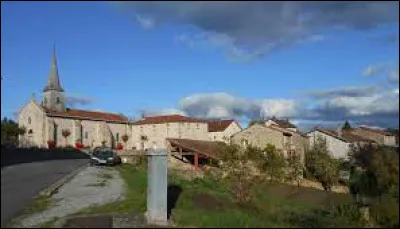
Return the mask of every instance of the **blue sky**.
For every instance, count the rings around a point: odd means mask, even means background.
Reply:
[[[228,3],[168,3],[68,2],[1,2],[1,9],[1,116],[12,117],[30,98],[33,92],[39,101],[50,70],[51,56],[54,42],[56,47],[61,83],[74,108],[115,112],[134,117],[144,110],[148,115],[174,113],[213,118],[235,118],[243,122],[249,119],[269,116],[288,117],[299,125],[336,124],[348,119],[354,123],[385,127],[398,125],[398,61],[399,57],[398,26],[398,3],[361,2],[343,3],[343,6],[325,3],[250,3],[246,2]]]

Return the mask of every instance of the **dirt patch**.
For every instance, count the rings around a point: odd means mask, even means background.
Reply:
[[[199,194],[195,194],[192,196],[192,200],[194,204],[194,206],[202,209],[211,210],[218,210],[223,211],[229,209],[230,203],[226,198],[219,198],[209,194],[205,193],[197,193]]]

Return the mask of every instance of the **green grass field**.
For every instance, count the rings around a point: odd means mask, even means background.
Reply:
[[[334,205],[350,203],[351,199],[349,195],[332,193],[313,189],[280,184],[261,183],[258,187],[256,196],[252,202],[243,206],[235,202],[229,190],[229,185],[223,181],[216,181],[209,179],[197,179],[190,181],[182,179],[176,171],[169,171],[169,184],[174,192],[179,194],[172,211],[171,218],[175,224],[184,227],[230,227],[234,228],[243,227],[351,227],[360,225],[340,215],[333,216],[329,213]],[[79,213],[139,212],[146,212],[147,175],[144,168],[136,168],[132,165],[124,165],[116,167],[126,183],[126,200],[101,206],[93,206]]]

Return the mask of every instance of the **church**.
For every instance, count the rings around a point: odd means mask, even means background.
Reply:
[[[243,130],[235,120],[207,120],[179,115],[167,115],[161,116],[145,117],[135,122],[129,122],[128,118],[120,114],[90,111],[67,108],[65,102],[65,92],[61,85],[58,71],[56,55],[54,50],[47,83],[43,90],[42,100],[39,104],[33,97],[21,110],[18,117],[18,126],[25,128],[26,133],[20,137],[20,143],[22,147],[36,146],[39,147],[49,147],[50,143],[58,147],[71,146],[75,146],[79,142],[85,148],[92,148],[98,146],[105,146],[114,148],[118,145],[122,145],[123,149],[143,150],[154,147],[168,147],[169,143],[168,139],[188,139],[196,141],[221,141],[228,144],[232,135]]]
[[[119,114],[89,111],[67,108],[65,102],[65,92],[61,85],[59,75],[55,50],[54,50],[51,62],[50,72],[47,83],[43,89],[42,100],[39,104],[33,97],[21,110],[18,116],[18,125],[25,128],[25,134],[20,137],[20,143],[24,146],[29,146],[48,147],[49,142],[58,146],[65,146],[69,145],[74,146],[77,142],[81,142],[85,147],[93,147],[103,145],[114,148],[118,142],[128,148],[129,140],[125,142],[121,139],[123,135],[131,136],[128,120],[128,118]]]

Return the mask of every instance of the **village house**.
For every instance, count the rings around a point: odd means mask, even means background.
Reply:
[[[249,145],[263,149],[269,144],[274,145],[278,150],[282,152],[285,157],[300,155],[302,162],[304,159],[304,155],[305,149],[308,144],[308,140],[306,136],[299,132],[281,128],[277,127],[273,125],[268,126],[263,124],[255,124],[235,134],[231,138],[231,143],[238,144],[245,147]]]
[[[298,131],[298,128],[287,119],[286,120],[280,119],[275,118],[277,117],[273,117],[271,118],[264,121],[266,122],[264,122],[266,126],[275,126],[280,128],[289,130],[294,131]]]
[[[375,143],[375,141],[353,134],[351,131],[345,130],[339,130],[337,131],[319,128],[317,128],[307,133],[309,139],[310,147],[314,147],[313,146],[319,137],[325,140],[328,149],[331,156],[336,159],[343,159],[347,160],[352,146],[357,146],[366,144]]]
[[[205,120],[201,120],[196,118],[179,115],[166,115],[164,116],[160,116],[146,117],[136,122],[132,123],[132,145],[134,149],[143,150],[154,147],[162,148],[166,146],[166,139],[169,138],[188,139],[197,140],[208,140],[208,124]]]
[[[376,129],[360,126],[351,130],[354,135],[357,135],[371,140],[376,142],[378,144],[390,146],[395,146],[397,145],[396,140],[396,136],[389,132],[384,130]]]
[[[240,125],[234,120],[209,120],[208,123],[208,132],[209,140],[212,141],[219,141],[227,143],[230,143],[230,139],[232,135],[241,131],[242,129]]]
[[[20,137],[21,144],[29,146],[48,147],[49,142],[53,141],[58,146],[75,145],[76,142],[81,142],[84,146],[93,147],[103,145],[111,147],[122,141],[121,138],[124,135],[130,135],[130,130],[127,117],[118,114],[103,112],[99,112],[80,110],[67,108],[65,104],[65,94],[60,82],[55,51],[54,51],[52,60],[50,73],[47,84],[43,90],[42,100],[40,104],[33,98],[20,110],[18,117],[18,126],[26,128],[26,133]],[[64,137],[63,133],[69,132],[70,134]]]

